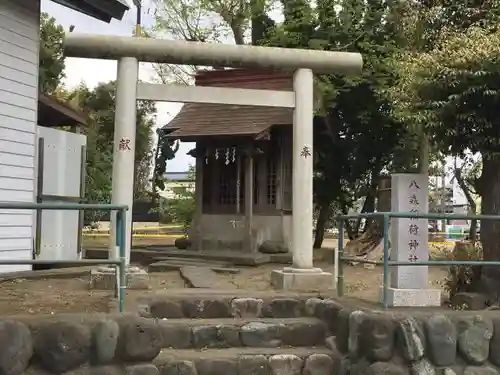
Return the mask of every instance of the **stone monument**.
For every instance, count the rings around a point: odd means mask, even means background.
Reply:
[[[397,266],[391,267],[390,284],[388,295],[389,306],[397,307],[406,306],[441,306],[441,289],[428,289],[428,266]],[[412,262],[425,261],[429,259],[428,237],[428,220],[411,218],[391,218],[391,229],[390,233],[391,245],[391,260]],[[428,174],[393,174],[391,181],[391,212],[428,213]]]

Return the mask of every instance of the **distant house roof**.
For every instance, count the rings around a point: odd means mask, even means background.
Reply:
[[[293,123],[293,110],[289,108],[246,106],[196,103],[186,103],[176,117],[164,127],[172,131],[168,137],[185,140],[195,140],[200,137],[213,136],[255,136],[267,130],[274,125],[288,125]],[[196,86],[204,86],[258,89],[267,90],[292,91],[293,87],[292,75],[268,70],[233,69],[233,70],[206,71],[198,73],[196,77]]]
[[[121,20],[123,18],[124,14],[130,8],[125,0],[51,0],[57,3],[90,16],[97,19],[108,23],[113,19]]]
[[[163,175],[164,177],[165,178],[170,181],[192,181],[192,177],[188,174],[190,173],[186,171],[187,172],[167,172]]]
[[[88,120],[88,116],[84,113],[75,109],[69,104],[47,94],[39,93],[38,100],[38,124],[46,127],[65,126],[85,125]]]

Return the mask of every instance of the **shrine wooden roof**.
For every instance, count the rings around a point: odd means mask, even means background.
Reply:
[[[61,100],[54,96],[40,92],[38,96],[38,116],[37,123],[42,126],[48,127],[67,126],[75,126],[85,125],[89,119],[88,115],[82,111],[76,109],[69,103]]]
[[[176,117],[164,127],[173,131],[168,135],[173,138],[185,140],[195,140],[203,137],[216,136],[250,136],[255,137],[264,132],[274,125],[287,125],[293,123],[293,109],[287,108],[226,105],[216,104],[186,103]],[[199,72],[196,77],[196,86],[207,86],[241,88],[286,91],[291,91],[293,87],[292,74],[280,73],[272,71],[263,71],[240,69]]]

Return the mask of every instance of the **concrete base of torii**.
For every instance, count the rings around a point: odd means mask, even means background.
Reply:
[[[279,289],[301,291],[311,291],[333,289],[335,285],[332,274],[328,272],[324,272],[321,268],[303,269],[297,269],[286,267],[282,270],[273,270],[271,273],[271,284],[275,289]]]

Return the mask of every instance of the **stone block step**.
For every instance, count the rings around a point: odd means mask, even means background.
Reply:
[[[259,349],[253,348],[214,349],[202,350],[163,350],[153,363],[158,367],[160,375],[286,375],[324,375],[333,374],[336,364],[331,352],[325,348],[263,348]]]
[[[268,263],[270,262],[270,258],[268,254],[256,253],[247,253],[229,250],[214,250],[206,251],[184,250],[180,250],[169,246],[159,245],[151,245],[147,247],[150,254],[156,256],[168,256],[180,258],[189,258],[193,259],[214,261],[221,262],[227,262],[239,266],[255,266]]]
[[[209,267],[213,266],[216,267],[228,267],[232,265],[230,262],[222,262],[205,260],[193,258],[174,257],[166,256],[157,256],[159,257],[155,257],[155,260],[159,262],[177,262],[187,264],[191,264],[195,263],[195,265],[203,264]]]
[[[285,346],[297,347],[320,346],[324,344],[328,329],[321,320],[314,318],[291,318],[287,319],[176,319],[158,320],[157,323],[162,332],[163,342],[162,347],[179,349],[192,348],[202,349],[211,348],[256,347],[275,348]]]
[[[192,288],[213,288],[236,289],[236,286],[228,281],[218,276],[215,272],[210,269],[205,267],[189,266],[183,266],[179,271],[181,276],[185,281],[188,286]]]
[[[186,288],[179,291],[169,289],[167,293],[158,293],[140,298],[138,307],[140,316],[154,318],[184,318],[201,319],[242,317],[249,318],[292,318],[312,315],[307,309],[306,303],[308,299],[329,298],[332,292],[320,293],[302,293],[267,291],[222,290],[212,289],[192,289]]]
[[[148,272],[152,273],[157,272],[163,272],[175,270],[178,270],[186,266],[194,266],[207,268],[215,272],[220,273],[228,273],[235,274],[240,272],[240,269],[225,266],[206,264],[200,261],[194,262],[174,261],[161,261],[153,263],[148,266]]]

